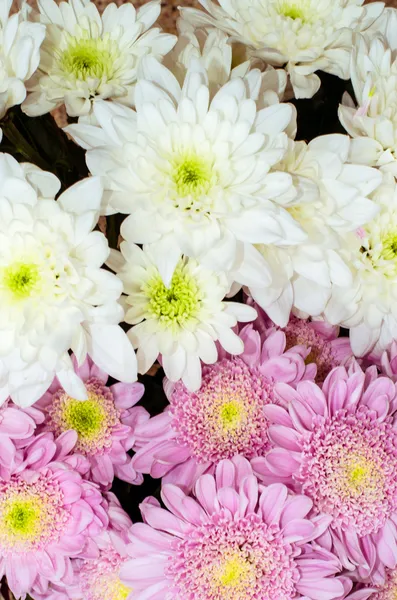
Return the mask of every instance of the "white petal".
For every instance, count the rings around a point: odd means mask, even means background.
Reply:
[[[78,182],[69,188],[59,197],[58,202],[65,211],[79,215],[89,211],[99,211],[103,190],[100,178],[98,177],[90,177]]]
[[[137,365],[135,353],[129,339],[120,326],[115,325],[95,324],[89,325],[88,323],[85,327],[87,335],[87,342],[88,354],[99,367],[111,376],[120,381],[127,383],[131,383],[137,381]]]

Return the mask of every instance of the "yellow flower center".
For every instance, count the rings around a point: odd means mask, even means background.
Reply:
[[[78,436],[84,440],[89,440],[97,437],[103,428],[103,424],[106,418],[106,413],[103,407],[93,399],[88,399],[84,401],[80,401],[70,398],[64,407],[63,416],[65,428],[73,429],[77,432]]]
[[[78,38],[70,36],[68,40],[68,47],[58,56],[58,63],[61,70],[69,75],[73,75],[76,79],[85,81],[88,79],[103,79],[110,80],[115,77],[115,61],[118,57],[119,52],[113,41],[108,37],[102,38]]]
[[[132,590],[128,587],[123,584],[119,579],[115,584],[114,587],[114,593],[111,599],[112,600],[126,600]]]
[[[241,552],[236,552],[229,556],[218,566],[214,569],[213,574],[214,588],[225,594],[231,594],[231,598],[240,597],[240,594],[248,591],[256,580],[256,575],[255,566],[246,559]]]
[[[231,401],[223,404],[220,408],[220,418],[222,422],[222,426],[224,430],[229,431],[233,431],[237,429],[241,423],[243,416],[244,411],[242,405],[236,401]]]
[[[183,154],[173,161],[172,168],[172,178],[174,182],[178,196],[182,198],[190,196],[196,199],[203,195],[206,195],[217,179],[216,175],[213,171],[213,166],[211,162],[193,153]]]
[[[374,465],[364,457],[352,457],[346,465],[345,468],[345,473],[347,486],[350,492],[357,494],[369,492],[377,487],[380,482],[380,476],[378,476],[374,470]]]
[[[15,300],[23,300],[31,296],[36,291],[39,289],[40,279],[39,270],[36,264],[22,263],[18,262],[5,268],[3,272],[3,285],[11,294]]]
[[[20,499],[10,500],[5,507],[3,513],[3,527],[10,538],[17,538],[27,540],[32,540],[40,533],[41,517],[42,511],[38,499],[32,498]]]
[[[201,294],[196,281],[182,266],[178,266],[175,271],[169,288],[166,287],[161,278],[160,275],[156,275],[146,283],[143,290],[149,298],[148,308],[148,312],[165,326],[182,326],[192,319],[196,317],[200,307],[201,298]]]

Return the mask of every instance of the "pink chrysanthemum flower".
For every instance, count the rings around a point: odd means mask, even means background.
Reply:
[[[339,337],[340,328],[323,321],[314,321],[299,318],[291,314],[288,325],[282,329],[276,326],[266,314],[252,299],[248,298],[246,302],[256,308],[258,316],[253,326],[260,332],[262,336],[266,336],[275,329],[283,331],[286,337],[286,349],[299,349],[304,352],[305,363],[308,367],[308,374],[318,382],[322,383],[333,368],[342,365],[346,365],[353,357],[349,337]]]
[[[10,401],[6,401],[0,408],[0,478],[8,479],[17,466],[17,464],[23,460],[22,454],[18,449],[22,448],[30,442],[32,437],[35,432],[37,424],[43,422],[43,416],[41,412],[32,407],[24,409],[16,406]]]
[[[162,509],[156,500],[149,498],[140,506],[145,523],[134,524],[129,531],[130,544],[128,549],[131,559],[121,568],[121,579],[135,590],[137,600],[261,600],[290,600],[299,598],[328,600],[344,597],[352,585],[345,577],[334,577],[340,571],[340,563],[333,554],[309,543],[321,535],[329,522],[328,517],[310,517],[312,502],[304,496],[292,496],[284,485],[278,484],[260,489],[248,461],[241,457],[220,462],[214,475],[207,474],[200,477],[195,486],[195,498],[187,496],[180,488],[171,484],[163,486],[162,499],[168,510]]]
[[[78,438],[74,451],[86,456],[91,466],[89,478],[105,488],[109,488],[115,476],[130,483],[137,484],[142,483],[142,475],[136,473],[131,464],[131,458],[127,453],[134,445],[133,428],[150,417],[143,407],[134,406],[142,397],[145,388],[139,383],[119,383],[106,387],[108,376],[92,362],[88,357],[80,368],[73,357],[75,372],[84,381],[88,394],[88,400],[78,401],[68,395],[56,380],[36,405],[45,412],[44,430],[50,430],[57,436],[69,430],[76,430]]]
[[[129,557],[126,550],[128,543],[127,531],[132,524],[130,518],[121,507],[116,497],[108,492],[106,499],[108,503],[107,510],[109,521],[108,528],[95,537],[95,542],[98,547],[98,552],[95,556],[84,559],[77,558],[72,561],[74,578],[73,583],[65,586],[59,585],[52,585],[41,588],[37,586],[30,595],[35,600],[127,600],[132,592],[131,588],[122,583],[119,576],[121,567]]]
[[[135,432],[137,452],[133,459],[133,465],[136,470],[156,478],[164,477],[164,483],[174,483],[190,491],[198,477],[206,472],[211,472],[219,461],[240,454],[248,458],[265,454],[269,446],[267,432],[268,426],[264,411],[265,405],[275,402],[275,387],[280,381],[294,385],[308,375],[303,358],[298,352],[290,351],[284,352],[284,334],[274,330],[263,343],[258,332],[249,324],[240,332],[245,348],[244,353],[238,357],[225,356],[215,364],[203,367],[202,386],[197,392],[189,392],[182,383],[172,384],[167,380],[165,387],[170,404],[163,413],[136,427]]]
[[[18,598],[29,592],[35,583],[49,581],[68,583],[72,578],[71,557],[92,555],[96,550],[92,540],[107,524],[107,515],[103,505],[102,495],[95,485],[83,479],[81,475],[89,468],[83,457],[67,455],[76,441],[74,432],[70,432],[55,441],[50,433],[39,435],[23,451],[23,461],[8,480],[0,479],[0,575],[5,574],[10,590]]]
[[[393,568],[397,563],[397,428],[393,415],[397,406],[396,385],[387,377],[378,377],[375,366],[364,373],[355,365],[348,374],[344,367],[335,368],[324,382],[322,390],[313,382],[302,382],[296,389],[286,385],[277,391],[285,406],[265,406],[266,416],[272,424],[269,428],[269,438],[276,447],[263,458],[253,459],[255,472],[267,483],[275,481],[289,482],[313,500],[315,512],[329,514],[333,518],[330,528],[323,540],[325,547],[335,549],[346,569],[357,570],[360,578],[371,578],[381,565]]]

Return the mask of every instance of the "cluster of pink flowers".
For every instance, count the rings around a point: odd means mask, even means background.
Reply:
[[[397,344],[381,356],[369,356],[358,363],[352,356],[348,338],[339,337],[338,329],[292,316],[286,328],[278,328],[260,311],[256,322],[238,331],[246,349],[238,358],[220,350],[217,362],[203,367],[202,386],[192,393],[182,384],[163,379],[165,409],[150,415],[145,407],[153,404],[144,394],[144,385],[107,382],[109,377],[88,358],[80,368],[73,357],[76,372],[86,385],[89,399],[82,401],[69,397],[57,380],[32,408],[17,408],[10,400],[0,408],[0,571],[16,599],[28,594],[35,600],[361,600],[394,600],[397,596]],[[140,517],[135,514],[139,487],[145,479],[158,480],[156,496],[141,496]],[[122,507],[112,490],[115,478],[129,491]]]

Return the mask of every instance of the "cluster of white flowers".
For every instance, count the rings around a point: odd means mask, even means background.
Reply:
[[[176,37],[153,26],[160,13],[160,0],[151,1],[136,11],[132,4],[109,4],[102,16],[90,0],[38,0],[39,12],[32,17],[24,6],[11,18],[5,1],[0,14],[1,115],[17,103],[28,116],[42,115],[64,104],[69,117],[78,117],[65,130],[85,151],[91,177],[70,188],[54,201],[60,186],[58,179],[29,165],[19,166],[8,154],[0,157],[0,400],[10,395],[18,404],[30,404],[46,390],[55,374],[70,394],[82,399],[86,391],[71,367],[70,350],[81,364],[87,353],[109,374],[123,381],[136,380],[135,347],[139,373],[146,373],[157,359],[172,382],[181,380],[193,391],[201,385],[201,365],[217,361],[219,347],[236,356],[245,350],[235,331],[238,322],[255,320],[256,312],[251,306],[227,300],[243,288],[279,327],[287,324],[291,314],[324,320],[351,329],[352,350],[359,356],[388,348],[397,337],[397,23],[397,11],[377,2],[364,6],[362,0],[199,0],[207,12],[183,7]],[[318,70],[352,81],[354,99],[346,93],[341,100],[338,117],[347,134],[324,135],[307,142],[297,140],[297,104],[287,100],[312,97],[322,85]],[[121,252],[109,251],[104,234],[94,230],[99,217],[123,213]],[[123,321],[131,327],[126,335],[118,324]]]

